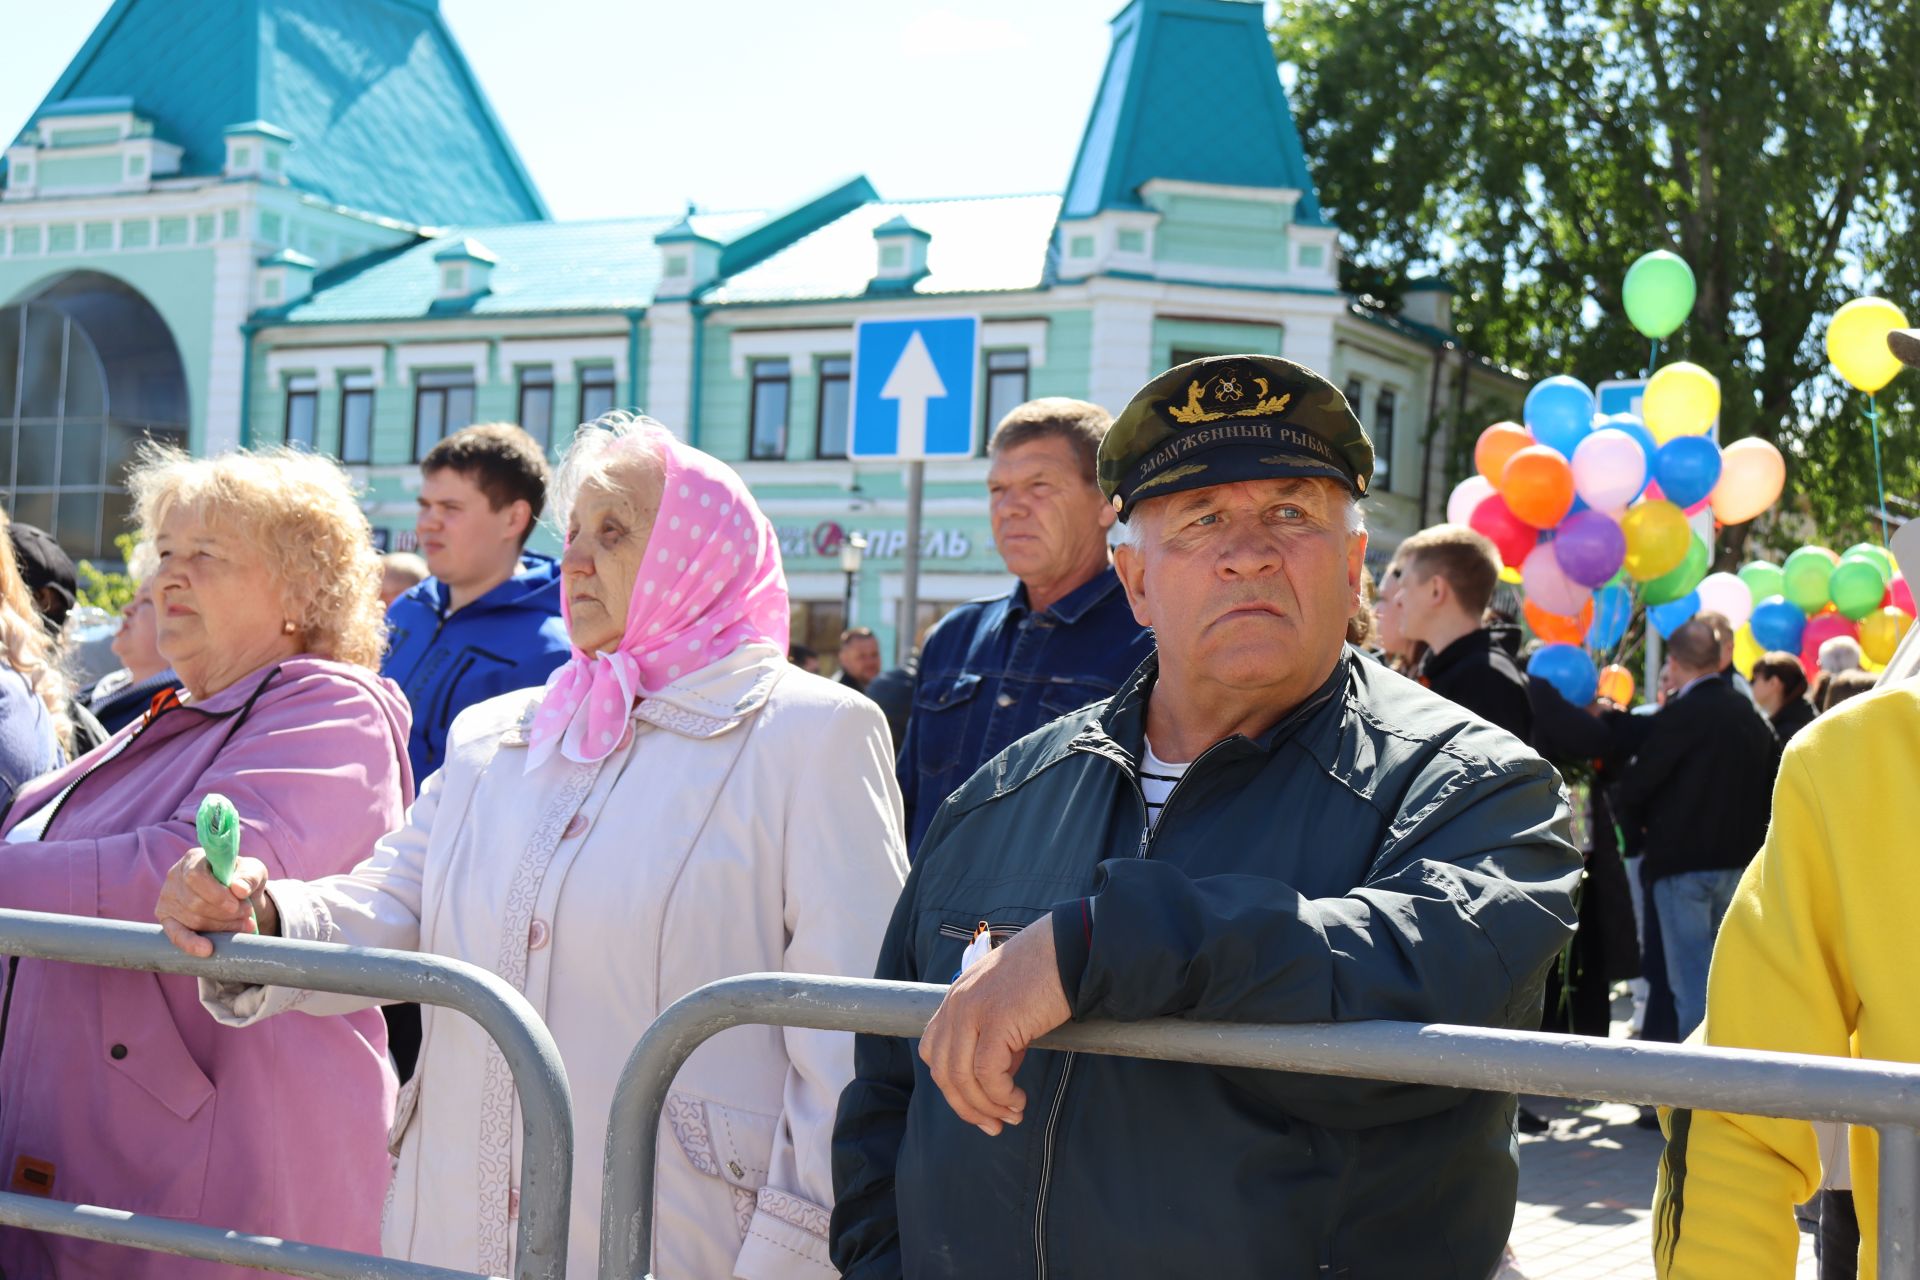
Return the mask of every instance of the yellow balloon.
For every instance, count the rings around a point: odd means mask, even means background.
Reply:
[[[1904,366],[1888,349],[1887,340],[1890,330],[1907,328],[1907,320],[1899,308],[1883,298],[1865,297],[1846,303],[1835,314],[1827,329],[1826,348],[1828,357],[1842,377],[1857,389],[1872,394],[1884,387]]]
[[[1733,659],[1736,668],[1742,676],[1750,678],[1754,663],[1766,652],[1754,636],[1749,625],[1743,625],[1736,634]]]
[[[1676,568],[1685,560],[1693,535],[1684,512],[1672,502],[1661,500],[1641,501],[1629,509],[1619,522],[1626,544],[1624,567],[1631,577],[1644,582],[1660,577]]]
[[[1913,617],[1896,608],[1888,606],[1866,615],[1859,623],[1859,639],[1863,654],[1879,665],[1888,662],[1913,621]]]
[[[1642,406],[1644,423],[1657,442],[1663,444],[1677,436],[1705,434],[1720,412],[1720,387],[1717,379],[1703,367],[1685,362],[1678,362],[1663,367],[1654,373],[1644,389]]]
[[[1512,566],[1502,566],[1499,575],[1499,580],[1510,585],[1519,585],[1523,582],[1520,570]]]

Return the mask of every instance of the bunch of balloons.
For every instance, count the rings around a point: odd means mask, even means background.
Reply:
[[[1913,594],[1891,555],[1879,545],[1861,542],[1838,555],[1823,546],[1802,546],[1778,565],[1759,559],[1744,566],[1738,576],[1750,603],[1750,618],[1736,641],[1735,664],[1745,675],[1761,653],[1775,650],[1798,654],[1810,680],[1816,671],[1819,647],[1838,635],[1856,639],[1870,667],[1884,666],[1915,619]]]
[[[1537,383],[1524,400],[1523,423],[1501,422],[1485,428],[1474,449],[1477,473],[1457,486],[1448,500],[1448,518],[1487,535],[1523,587],[1525,619],[1537,637],[1571,652],[1537,655],[1528,668],[1552,679],[1566,665],[1565,694],[1580,706],[1591,700],[1602,675],[1584,651],[1605,652],[1620,645],[1637,597],[1663,636],[1700,610],[1725,606],[1740,583],[1732,574],[1708,575],[1714,525],[1750,521],[1778,501],[1785,479],[1784,459],[1771,443],[1750,437],[1722,449],[1708,434],[1719,414],[1719,385],[1708,371],[1682,361],[1659,368],[1644,388],[1641,415],[1597,416],[1594,392],[1573,377],[1554,376]],[[1750,600],[1735,624],[1747,621]]]

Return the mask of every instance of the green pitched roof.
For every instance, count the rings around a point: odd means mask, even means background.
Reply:
[[[1054,195],[1016,196],[865,204],[724,281],[702,299],[717,305],[850,298],[868,295],[876,269],[875,231],[899,217],[930,238],[926,274],[913,281],[910,288],[885,290],[922,295],[1029,290],[1042,287],[1047,250],[1061,201]]]
[[[569,222],[519,223],[457,228],[449,233],[340,265],[314,278],[313,293],[293,304],[262,313],[259,319],[293,323],[411,320],[459,315],[514,315],[629,311],[650,305],[663,263],[653,238],[680,220],[678,216]],[[441,300],[437,257],[465,241],[479,241],[494,258],[488,292],[471,298]],[[694,214],[693,225],[699,232],[722,242],[762,222],[764,213]]]
[[[421,225],[545,219],[548,211],[432,0],[117,0],[42,103],[42,112],[82,98],[131,97],[135,109],[154,120],[158,135],[183,147],[182,175],[218,175],[224,166],[224,130],[244,122],[269,125],[293,135],[285,172],[292,185],[336,204]]]
[[[1320,220],[1316,193],[1284,91],[1260,3],[1243,0],[1132,0],[1113,21],[1110,54],[1067,188],[1062,217],[1085,217],[1109,208],[1142,208],[1139,186],[1155,178],[1261,188],[1294,188],[1303,193],[1295,209],[1295,221],[1317,224]]]

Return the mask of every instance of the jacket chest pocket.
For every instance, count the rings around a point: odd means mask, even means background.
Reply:
[[[922,981],[951,984],[963,970],[985,954],[1003,945],[1045,912],[1034,908],[1006,908],[971,914],[944,912],[932,918],[923,953],[932,958],[920,969]],[[970,960],[967,953],[977,945],[980,949]]]
[[[952,768],[960,758],[971,712],[984,681],[977,672],[959,672],[951,675],[929,679],[923,676],[915,694],[913,734],[916,744],[920,771],[924,774],[937,774]]]

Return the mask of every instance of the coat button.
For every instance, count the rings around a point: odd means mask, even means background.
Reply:
[[[128,1055],[128,1051],[126,1045],[117,1043],[112,1045],[109,1051],[111,1058],[115,1060],[124,1060]]]
[[[1004,708],[1012,705],[1014,701],[1013,696],[1007,693],[1001,693],[996,700],[998,706]]]
[[[550,932],[548,924],[543,920],[535,919],[530,926],[528,946],[530,950],[538,950],[545,946],[549,939]]]
[[[509,1189],[508,1202],[508,1215],[510,1219],[517,1219],[520,1205],[520,1194],[517,1188]]]
[[[564,832],[564,838],[577,838],[587,830],[589,822],[585,814],[576,814],[569,822]]]

